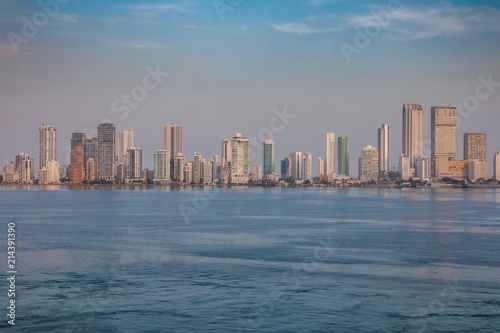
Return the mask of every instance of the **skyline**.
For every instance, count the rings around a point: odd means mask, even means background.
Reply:
[[[363,30],[372,15],[388,7],[387,1],[342,4],[335,1],[309,1],[286,3],[264,1],[242,2],[220,18],[212,3],[175,1],[137,4],[128,1],[107,3],[71,1],[60,5],[58,13],[14,54],[8,38],[9,33],[21,34],[23,16],[29,19],[42,10],[37,3],[19,5],[15,0],[1,3],[0,72],[8,79],[0,81],[0,93],[3,101],[0,137],[0,159],[11,158],[23,151],[37,157],[35,129],[45,122],[58,128],[57,155],[62,164],[68,164],[70,133],[93,131],[102,120],[111,120],[119,133],[126,129],[134,129],[137,146],[142,147],[145,158],[162,147],[162,128],[169,123],[177,123],[184,127],[184,152],[187,157],[198,150],[209,157],[219,153],[220,139],[240,132],[247,137],[257,137],[261,129],[267,128],[276,111],[285,109],[296,116],[281,133],[275,133],[276,161],[297,150],[312,152],[315,170],[317,157],[325,157],[323,133],[334,132],[337,137],[350,137],[351,160],[360,156],[362,148],[368,145],[377,146],[377,130],[383,123],[390,126],[391,168],[396,166],[401,132],[400,106],[404,103],[421,103],[424,110],[424,138],[430,138],[430,107],[440,105],[459,106],[470,100],[481,80],[500,82],[498,59],[500,48],[500,4],[490,1],[481,1],[471,5],[464,1],[438,2],[425,1],[417,3],[402,1],[390,20],[348,64],[340,46],[343,42],[353,45],[358,28]],[[488,161],[491,166],[494,154],[500,146],[500,135],[495,127],[499,119],[500,87],[492,85],[489,98],[481,99],[477,111],[467,113],[457,125],[457,152],[463,151],[462,135],[466,132],[488,132]],[[131,94],[149,74],[147,97],[124,112],[121,94]],[[152,158],[146,158],[144,167],[152,168]],[[297,133],[303,133],[303,140],[296,140]]]

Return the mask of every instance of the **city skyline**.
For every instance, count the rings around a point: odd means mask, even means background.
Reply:
[[[429,107],[439,105],[458,106],[457,137],[466,132],[487,132],[489,141],[487,156],[490,164],[500,141],[495,125],[499,121],[500,89],[500,70],[497,65],[500,52],[498,15],[500,4],[492,1],[402,2],[391,18],[348,63],[340,47],[342,43],[353,45],[358,29],[363,30],[373,15],[388,8],[388,1],[345,3],[307,0],[288,3],[269,1],[244,2],[228,11],[222,21],[211,2],[132,3],[72,2],[60,6],[60,13],[14,54],[7,36],[9,32],[21,34],[24,16],[29,19],[42,9],[37,2],[22,4],[10,0],[2,2],[0,64],[3,77],[10,78],[0,83],[2,101],[1,158],[13,156],[24,150],[38,160],[38,152],[29,145],[37,139],[30,129],[48,123],[58,127],[57,155],[62,164],[68,164],[69,144],[66,139],[74,132],[85,132],[90,139],[98,122],[112,121],[118,133],[126,129],[134,129],[138,147],[142,147],[144,156],[152,156],[162,138],[162,127],[171,122],[184,125],[183,151],[188,155],[197,150],[211,157],[219,151],[220,137],[230,137],[235,131],[257,139],[262,128],[269,128],[274,109],[295,115],[280,132],[275,133],[277,160],[296,150],[312,152],[313,157],[324,156],[323,133],[334,132],[339,136],[349,137],[353,161],[367,144],[377,146],[377,138],[372,125],[384,123],[390,125],[391,166],[398,166],[398,145],[401,134],[399,110],[402,103],[420,103],[426,112],[424,138],[430,138]],[[137,96],[128,106],[122,99],[122,95]],[[476,87],[482,84],[480,94],[475,105]],[[463,141],[458,139],[457,152],[463,152]],[[296,143],[296,133],[303,133],[304,139]],[[147,159],[144,166],[152,169],[152,161]]]

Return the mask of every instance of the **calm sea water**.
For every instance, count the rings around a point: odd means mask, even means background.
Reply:
[[[500,332],[500,190],[490,189],[463,190],[329,189],[206,189],[169,190],[161,189],[135,190],[15,190],[0,187],[1,236],[0,245],[7,262],[7,222],[16,222],[17,256],[16,328],[7,325],[7,281],[1,282],[1,331],[38,332],[429,332]]]

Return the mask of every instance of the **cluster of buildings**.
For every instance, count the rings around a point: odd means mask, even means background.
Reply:
[[[62,166],[56,158],[56,128],[44,123],[39,129],[39,161],[37,170],[33,158],[23,152],[16,156],[15,161],[6,160],[2,163],[3,183],[24,183],[55,184],[61,182],[68,182],[76,184],[89,183],[153,183],[168,184],[172,183],[189,184],[276,184],[281,180],[292,181],[299,184],[316,182],[339,183],[374,182],[395,179],[404,180],[437,181],[443,179],[475,181],[479,179],[488,179],[488,164],[486,160],[486,133],[464,133],[464,160],[456,160],[456,138],[457,111],[455,107],[431,107],[431,127],[430,156],[424,155],[424,112],[421,104],[404,104],[402,110],[403,122],[402,152],[399,158],[398,172],[389,168],[389,125],[385,124],[378,129],[378,147],[368,145],[362,149],[358,162],[358,179],[352,179],[350,173],[348,137],[336,137],[335,133],[326,133],[326,158],[318,157],[316,177],[313,177],[312,153],[295,151],[281,161],[281,174],[275,173],[275,144],[273,140],[263,142],[262,164],[254,163],[252,174],[249,169],[249,140],[238,133],[230,139],[222,140],[221,153],[209,159],[203,158],[201,153],[195,152],[192,161],[187,161],[182,151],[182,127],[176,124],[168,124],[164,129],[164,147],[155,151],[153,156],[154,170],[142,169],[143,151],[134,145],[134,132],[126,129],[119,134],[117,151],[116,132],[113,123],[101,123],[97,128],[97,137],[87,138],[85,133],[71,133],[70,166]],[[500,151],[494,156],[494,179],[500,182]]]

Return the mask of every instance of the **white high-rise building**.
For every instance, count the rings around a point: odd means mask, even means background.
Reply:
[[[129,182],[136,180],[142,180],[142,149],[135,147],[131,147],[127,152],[127,163],[128,167],[126,180]]]
[[[496,181],[500,181],[500,151],[494,155],[494,175],[493,179]]]
[[[379,160],[379,178],[388,178],[389,172],[389,125],[383,124],[378,130],[378,138]]]
[[[413,169],[416,159],[424,154],[424,112],[421,104],[403,104],[403,148],[402,153],[410,158],[410,167]]]
[[[304,175],[303,179],[306,181],[312,181],[312,157],[311,153],[307,152],[303,154],[304,158],[303,167],[304,171]]]
[[[325,172],[326,168],[325,163],[325,159],[321,157],[318,157],[317,162],[317,176],[320,177],[321,177],[326,174]]]
[[[48,161],[56,160],[56,128],[47,124],[43,124],[43,125],[39,127],[39,169],[46,167]]]
[[[415,176],[419,178],[422,181],[430,181],[431,177],[431,157],[429,156],[422,156],[418,158],[417,158],[415,162]]]
[[[290,156],[290,161],[291,177],[296,180],[303,180],[304,178],[304,160],[303,153],[298,151],[297,152],[291,153]]]
[[[212,162],[203,160],[202,165],[202,178],[203,184],[207,185],[208,184],[212,184],[213,182],[213,166]]]
[[[220,182],[221,182],[225,184],[229,182],[231,173],[231,165],[232,155],[231,144],[231,140],[227,139],[224,139],[222,143],[221,157],[221,161]]]
[[[410,163],[410,158],[404,154],[400,154],[399,165],[399,173],[402,180],[409,180],[412,176],[411,168]]]
[[[231,150],[232,154],[231,163],[231,178],[230,182],[234,184],[247,184],[249,180],[249,141],[247,138],[243,138],[239,132],[237,135],[231,139]]]
[[[154,169],[153,182],[168,182],[170,179],[170,151],[163,149],[159,149],[154,154]]]
[[[131,130],[123,130],[119,137],[118,144],[118,163],[126,163],[127,150],[128,150],[133,147],[134,147],[134,132]]]
[[[359,159],[359,178],[363,181],[376,181],[378,178],[378,150],[374,147],[370,146],[366,146],[362,151],[361,156]]]
[[[329,179],[330,180],[334,178],[335,176],[335,158],[336,148],[335,133],[327,133],[327,145],[326,166],[326,174],[328,175]]]

